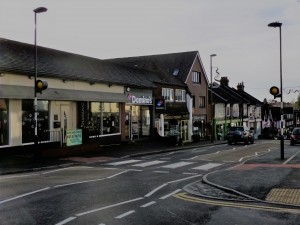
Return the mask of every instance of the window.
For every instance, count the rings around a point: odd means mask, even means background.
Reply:
[[[173,74],[175,76],[177,76],[179,72],[179,69],[174,69]]]
[[[205,108],[205,96],[200,96],[199,99],[199,108]]]
[[[175,92],[175,101],[184,102],[185,102],[186,91],[181,89],[176,89]]]
[[[119,104],[117,103],[111,103],[95,102],[91,102],[90,111],[90,119],[89,123],[91,128],[93,128],[90,132],[94,131],[96,133],[93,135],[100,134],[107,134],[118,133],[120,132],[119,123]]]
[[[192,79],[193,83],[201,83],[201,79],[200,72],[193,71],[192,74]]]
[[[34,116],[35,116],[33,108],[34,104],[34,100],[22,100],[22,143],[27,143],[34,142],[35,134],[35,127]],[[38,100],[37,103],[37,111],[38,109],[37,118],[37,125],[38,131],[39,141],[47,141],[48,137],[42,135],[45,130],[49,130],[49,103],[48,101]]]
[[[8,145],[9,128],[8,123],[8,99],[0,99],[0,146],[3,145]]]
[[[167,101],[174,101],[174,89],[168,88],[162,88],[162,97]]]

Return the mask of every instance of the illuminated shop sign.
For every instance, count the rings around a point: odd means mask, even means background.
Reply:
[[[128,98],[132,104],[152,104],[152,97],[150,96],[146,97],[144,96],[140,97],[136,97],[135,95],[130,94],[129,93]]]

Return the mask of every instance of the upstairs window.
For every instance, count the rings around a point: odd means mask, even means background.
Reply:
[[[192,74],[192,79],[193,83],[197,83],[200,84],[201,82],[201,78],[200,74],[201,76],[200,72],[193,71]]]
[[[162,97],[167,101],[174,101],[174,89],[168,88],[162,88]]]
[[[176,89],[175,92],[175,101],[181,102],[185,102],[186,91],[182,89]]]
[[[200,96],[199,99],[199,108],[205,108],[205,102],[206,104],[205,100],[205,96]]]

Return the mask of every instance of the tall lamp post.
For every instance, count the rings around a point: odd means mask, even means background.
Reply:
[[[282,46],[281,33],[281,29],[282,23],[278,22],[273,22],[268,24],[269,27],[277,28],[278,26],[279,30],[280,46],[280,89],[281,107],[280,113],[281,115],[281,124],[280,122],[281,132],[280,144],[281,146],[281,158],[283,161],[284,157],[284,145],[283,128],[284,117],[283,112],[283,101],[282,76]]]
[[[210,92],[211,104],[211,143],[213,143],[214,137],[213,120],[214,116],[213,103],[213,99],[212,88],[213,84],[212,75],[212,58],[218,55],[214,54],[211,54],[210,57],[210,73],[211,83],[210,87],[211,93]]]
[[[34,56],[34,68],[35,72],[34,81],[34,120],[35,124],[34,126],[35,130],[34,143],[36,146],[38,143],[38,137],[37,118],[37,92],[36,88],[37,76],[37,15],[38,13],[42,13],[47,11],[47,8],[43,7],[39,7],[33,10],[34,14],[35,29],[34,36],[35,55]]]

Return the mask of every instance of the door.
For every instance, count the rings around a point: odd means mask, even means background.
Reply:
[[[65,141],[66,134],[66,130],[71,129],[72,129],[72,116],[71,107],[68,105],[61,105],[60,115],[61,121],[61,126],[63,133],[63,143],[65,143],[66,139]]]
[[[189,141],[188,140],[189,135],[188,130],[188,120],[181,120],[180,133],[181,138],[183,142]]]

